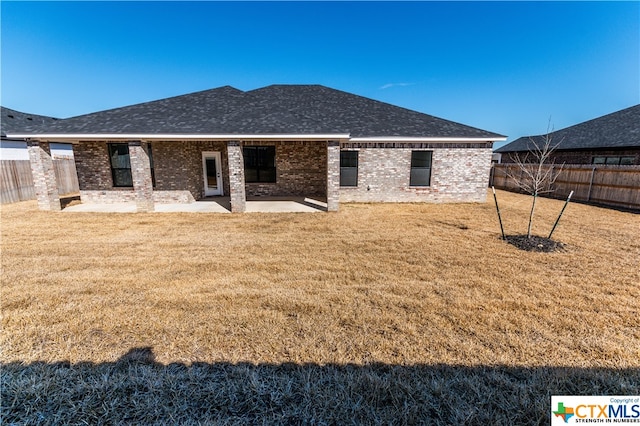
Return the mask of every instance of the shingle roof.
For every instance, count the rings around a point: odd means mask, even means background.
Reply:
[[[236,134],[309,134],[349,134],[353,137],[397,136],[410,137],[469,137],[498,139],[504,136],[345,92],[318,85],[274,85],[246,92],[227,86],[195,93],[108,110],[61,120],[46,128],[47,134],[191,134],[195,135]]]
[[[50,117],[26,113],[4,107],[0,107],[0,136],[5,137],[7,133],[25,132],[36,131],[56,121],[58,119]]]
[[[602,148],[615,148],[640,147],[640,104],[619,111],[550,133],[553,143],[559,143],[557,150],[595,149]],[[494,151],[499,153],[528,151],[532,146],[530,139],[539,140],[546,135],[537,135],[529,137],[522,137]]]
[[[274,85],[252,91],[248,93],[259,98],[262,106],[267,111],[272,103],[280,110],[294,111],[299,114],[309,117],[322,124],[328,130],[332,128],[341,133],[350,133],[351,137],[395,136],[416,137],[503,137],[493,133],[382,102],[349,93],[318,85],[295,86],[281,85]]]

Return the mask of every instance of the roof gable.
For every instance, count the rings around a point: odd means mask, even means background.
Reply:
[[[557,150],[640,147],[640,104],[556,131],[550,133],[553,143],[559,143]],[[540,140],[546,135],[537,135],[528,137],[522,137],[496,150],[498,153],[527,151],[532,147],[531,140]]]

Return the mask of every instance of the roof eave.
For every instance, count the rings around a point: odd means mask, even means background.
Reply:
[[[640,149],[640,145],[625,145],[615,146],[609,145],[607,146],[594,146],[566,148],[562,148],[558,147],[553,150],[555,152],[561,152],[584,151],[595,151],[599,150],[608,151],[627,150]],[[501,147],[493,151],[496,153],[510,153],[529,152],[533,149],[518,148],[516,149],[510,149],[504,150],[505,147]]]
[[[403,137],[397,136],[353,137],[346,133],[328,134],[107,134],[75,134],[55,133],[45,134],[23,133],[7,134],[6,137],[46,141],[71,141],[122,140],[142,140],[149,141],[153,140],[172,141],[195,140],[309,140],[323,141],[328,140],[347,140],[351,142],[471,142],[487,142],[502,141],[508,139],[503,136],[469,137]]]
[[[350,142],[446,142],[486,142],[503,141],[507,139],[507,137],[501,136],[474,137],[406,137],[392,136],[388,137],[380,136],[374,137],[358,137],[350,138]]]
[[[150,141],[154,140],[171,141],[198,140],[221,140],[225,141],[232,140],[297,140],[301,139],[308,140],[340,140],[349,139],[349,134],[243,134],[107,134],[64,134],[60,133],[56,134],[34,134],[24,133],[22,134],[11,134],[7,136],[16,138],[46,141],[91,141],[114,140],[139,140]]]

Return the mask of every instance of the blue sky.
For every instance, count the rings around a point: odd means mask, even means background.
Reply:
[[[550,117],[555,130],[640,103],[640,2],[246,2],[1,2],[1,105],[30,113],[66,117],[227,85],[248,90],[272,84],[321,84],[506,135],[512,140],[523,135],[545,133]]]

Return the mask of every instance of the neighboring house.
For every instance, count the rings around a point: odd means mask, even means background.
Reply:
[[[107,202],[136,201],[138,211],[152,211],[154,202],[191,202],[210,196],[230,196],[232,212],[245,211],[246,196],[316,196],[326,199],[328,211],[336,211],[340,202],[485,202],[493,141],[507,139],[500,135],[341,91],[317,85],[274,85],[245,92],[229,86],[60,120],[41,130],[14,133],[12,137],[29,139],[33,172],[42,174],[39,204],[42,209],[59,209],[59,202],[54,196],[55,177],[46,174],[49,141],[61,141],[73,143],[82,202]]]
[[[6,137],[7,133],[13,133],[29,131],[33,131],[46,126],[57,121],[58,119],[46,116],[25,113],[4,107],[0,107],[0,159],[5,160],[29,160],[26,142],[22,139],[10,139]],[[51,143],[51,148],[52,156],[58,158],[66,157],[73,158],[73,152],[71,144]]]
[[[597,164],[620,165],[640,165],[640,104],[619,111],[550,133],[552,145],[559,144],[550,160],[557,164]],[[517,152],[522,156],[533,147],[531,138],[539,144],[543,143],[544,135],[528,137],[522,137],[496,150],[501,156],[501,163],[514,163]]]

